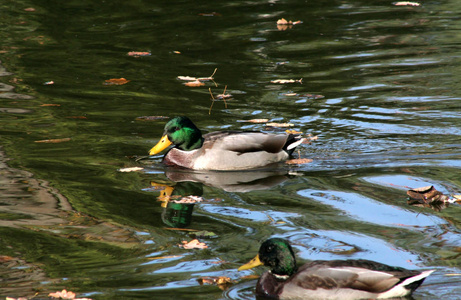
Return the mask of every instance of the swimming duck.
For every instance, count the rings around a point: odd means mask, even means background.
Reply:
[[[303,140],[301,137],[290,134],[280,134],[246,131],[224,131],[208,133],[202,136],[201,132],[189,118],[183,116],[171,119],[165,126],[163,136],[159,142],[149,151],[149,155],[154,155],[159,153],[168,147],[173,144],[175,146],[168,151],[164,157],[163,162],[168,165],[173,165],[196,170],[241,170],[255,168],[286,160],[293,151]]]
[[[339,299],[343,300],[354,299],[381,299],[406,296],[410,294],[421,285],[425,278],[435,270],[430,270],[421,272],[387,265],[367,260],[349,260],[315,261],[308,263],[297,269],[294,253],[287,240],[277,238],[267,239],[261,246],[258,255],[252,260],[238,269],[239,271],[249,269],[261,265],[267,266],[272,269],[264,273],[258,281],[256,288],[256,295],[276,299]]]

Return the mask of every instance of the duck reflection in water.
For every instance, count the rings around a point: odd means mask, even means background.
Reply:
[[[195,171],[172,168],[165,171],[165,174],[168,179],[176,183],[169,185],[163,183],[151,182],[151,185],[157,190],[161,190],[158,199],[164,209],[162,213],[162,220],[165,225],[175,228],[185,228],[189,226],[191,222],[193,209],[195,204],[203,199],[197,199],[203,195],[203,185],[221,189],[227,192],[248,192],[256,190],[265,190],[280,184],[289,179],[291,175],[288,174],[286,170],[270,170],[223,172],[199,172]]]

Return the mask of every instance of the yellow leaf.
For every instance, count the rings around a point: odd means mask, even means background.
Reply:
[[[63,138],[61,139],[54,139],[38,140],[34,142],[36,143],[57,143],[66,142],[72,140],[69,138]]]

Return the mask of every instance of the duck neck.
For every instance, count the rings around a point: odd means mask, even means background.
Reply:
[[[182,150],[189,151],[201,148],[203,144],[203,140],[204,140],[200,132],[199,135],[190,136],[192,137],[187,141],[180,145],[180,147]]]
[[[296,261],[294,257],[290,256],[285,256],[281,258],[280,259],[277,265],[272,268],[272,274],[278,278],[281,279],[286,279],[290,276],[295,273],[297,269],[296,265]]]

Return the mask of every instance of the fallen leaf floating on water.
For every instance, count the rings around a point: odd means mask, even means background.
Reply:
[[[70,291],[63,289],[62,291],[58,291],[54,293],[51,293],[47,296],[54,298],[68,300],[93,300],[89,298],[75,298],[76,296],[76,294]]]
[[[440,211],[448,207],[450,203],[456,203],[456,198],[451,199],[439,191],[438,191],[432,186],[427,186],[419,188],[408,190],[407,195],[411,198],[406,202],[410,205],[421,207],[425,207],[430,208],[436,211]]]
[[[27,8],[25,8],[24,11],[30,12],[34,12],[37,10],[35,8],[31,7]]]
[[[175,54],[181,54],[181,52],[176,50],[172,52]]]
[[[300,24],[303,22],[301,21],[287,21],[286,19],[282,18],[277,21],[277,29],[280,31],[284,31],[288,29],[290,29],[295,25]]]
[[[198,80],[194,80],[196,81],[192,81],[184,83],[184,85],[191,87],[196,87],[203,86],[206,84]]]
[[[420,6],[421,4],[416,2],[402,1],[398,2],[394,2],[393,5],[398,6]]]
[[[299,94],[292,92],[294,93],[287,93],[281,95],[288,96],[296,96]]]
[[[67,142],[71,140],[71,138],[63,138],[61,139],[51,139],[41,140],[33,141],[36,143],[56,143]]]
[[[197,240],[199,239],[194,239],[189,242],[185,241],[182,241],[182,245],[181,243],[179,246],[185,249],[205,249],[209,247],[204,243]]]
[[[223,100],[225,105],[226,110],[227,108],[227,104],[226,99],[231,98],[232,98],[232,95],[228,94],[226,94],[227,86],[228,85],[226,85],[222,94],[218,94],[216,98],[214,97],[212,91],[211,93],[211,88],[209,88],[209,91],[212,101],[211,105],[209,109],[209,115],[211,114],[212,106],[213,108],[214,101],[219,100]]]
[[[112,79],[105,80],[104,86],[105,85],[123,85],[131,81],[124,78],[114,78]]]
[[[152,54],[149,52],[143,52],[135,51],[131,51],[126,55],[131,56],[137,57],[144,56],[149,56]]]
[[[196,81],[197,79],[196,77],[186,76],[177,76],[177,79],[185,81]]]
[[[228,285],[235,283],[228,277],[222,276],[204,276],[206,277],[202,277],[197,280],[198,281],[200,285],[216,285],[222,289],[226,289]]]
[[[303,22],[301,21],[290,21],[292,20],[288,21],[286,19],[282,18],[277,21],[277,25],[295,25],[300,24]]]
[[[283,84],[290,83],[302,83],[303,78],[302,80],[302,78],[298,80],[294,79],[281,79],[271,80],[271,83]]]
[[[15,298],[11,297],[6,297],[6,300],[30,300],[24,297]]]
[[[298,131],[290,129],[288,129],[284,131],[288,134],[302,134],[303,132]]]
[[[435,202],[448,202],[449,197],[445,195],[441,192],[437,190],[432,186],[426,186],[424,187],[412,189],[407,191],[407,195],[410,197],[410,201],[414,201],[427,204]]]
[[[46,81],[48,82],[44,82],[43,85],[53,85],[54,83],[54,81]]]
[[[239,120],[239,122],[246,122],[258,124],[261,123],[265,123],[269,121],[269,119],[251,119],[249,120]]]
[[[291,123],[280,123],[270,122],[272,123],[267,123],[266,126],[273,127],[283,127],[281,128],[288,127],[292,127],[295,125]]]
[[[299,158],[297,159],[293,159],[285,161],[285,163],[290,165],[297,164],[297,165],[301,164],[305,164],[313,162],[313,160],[312,159],[304,158]]]
[[[200,77],[182,76],[177,76],[177,79],[185,81],[212,81],[214,79],[213,77],[215,74],[217,70],[217,68],[215,68],[215,69],[211,76],[207,77]]]
[[[134,172],[139,171],[145,169],[141,167],[129,167],[127,168],[122,168],[117,170],[120,172]]]

